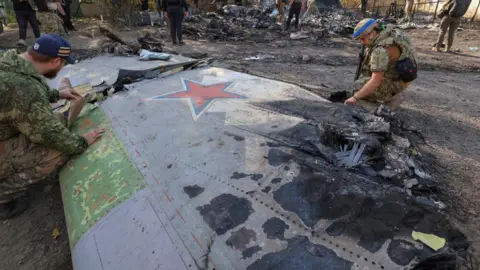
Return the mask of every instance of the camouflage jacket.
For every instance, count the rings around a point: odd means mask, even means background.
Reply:
[[[393,81],[399,80],[399,75],[396,70],[396,60],[401,60],[407,58],[409,58],[416,62],[416,58],[413,46],[410,39],[403,31],[396,29],[392,26],[389,25],[375,36],[370,44],[366,49],[366,56],[362,64],[361,77],[370,77],[372,72],[384,72],[384,77]],[[397,45],[400,50],[400,54],[398,59],[392,59],[386,48],[394,44]]]
[[[42,76],[37,73],[32,64],[19,56],[15,50],[10,50],[0,55],[0,141],[4,141],[19,135],[21,133],[28,137],[32,142],[50,147],[64,153],[71,154],[77,154],[82,152],[89,146],[84,138],[69,131],[54,114],[51,109],[50,102],[56,102],[59,98],[59,94],[58,90],[50,89]]]

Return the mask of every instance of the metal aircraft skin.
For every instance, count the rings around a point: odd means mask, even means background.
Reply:
[[[78,120],[73,130],[82,133],[102,124],[107,130],[105,136],[82,155],[72,159],[59,174],[74,268],[78,270],[107,269],[364,269],[401,269],[412,266],[425,248],[410,238],[411,229],[403,221],[411,215],[401,190],[369,181],[367,177],[329,163],[320,157],[311,155],[287,142],[315,136],[315,123],[299,114],[273,109],[272,104],[290,104],[301,101],[325,105],[327,101],[297,86],[219,68],[205,67],[177,73],[167,77],[144,80],[125,86],[129,89],[107,98],[98,108],[84,114]],[[101,83],[114,84],[119,68],[139,70],[192,61],[175,55],[169,62],[156,61],[139,64],[135,58],[101,56],[66,68],[59,77],[68,76],[76,86],[85,83],[96,85]],[[297,106],[298,111],[309,111],[308,107]],[[360,154],[352,165],[359,165]]]

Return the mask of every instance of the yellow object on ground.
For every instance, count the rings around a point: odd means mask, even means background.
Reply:
[[[419,232],[413,231],[412,232],[412,237],[414,240],[418,240],[434,250],[437,251],[445,246],[446,242],[446,240],[445,239],[432,234],[427,234]]]

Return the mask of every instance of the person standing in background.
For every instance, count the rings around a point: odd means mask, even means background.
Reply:
[[[413,10],[414,0],[406,0],[406,2],[404,12],[405,13],[404,18],[404,22],[412,22],[413,18]]]
[[[276,5],[278,12],[278,23],[283,24],[285,17],[285,1],[283,0],[276,0]]]
[[[461,21],[461,17],[466,13],[471,2],[471,0],[447,0],[443,5],[438,15],[441,20],[440,27],[438,38],[433,50],[439,52],[444,40],[444,38],[448,30],[448,38],[446,47],[444,52],[451,52],[451,49],[456,31],[460,25]]]
[[[294,15],[295,15],[295,28],[298,29],[299,21],[299,17],[302,7],[302,0],[291,0],[290,2],[290,6],[289,13],[286,25],[286,27],[287,31],[290,27],[291,21]]]
[[[161,0],[156,0],[156,4],[157,10],[158,12],[160,17],[160,21],[161,25],[165,25],[166,22],[168,26],[168,23],[165,17],[164,18],[163,7],[163,1]]]
[[[18,23],[19,29],[19,39],[17,43],[18,46],[26,46],[25,39],[26,41],[28,22],[32,27],[33,31],[36,38],[40,38],[40,29],[34,8],[32,6],[29,1],[25,0],[13,0],[13,7],[16,15],[16,19]]]
[[[8,22],[6,13],[5,12],[2,0],[0,0],[0,34],[3,33],[3,25],[7,26]]]
[[[64,38],[68,38],[68,34],[65,27],[62,18],[58,14],[65,16],[66,14],[59,0],[33,0],[37,9],[37,16],[40,26],[41,32],[51,34],[55,34],[59,35]]]
[[[64,23],[64,26],[70,31],[76,31],[76,30],[72,23],[71,18],[71,9],[70,4],[71,6],[71,0],[62,0],[61,5],[64,11],[65,15],[61,16]]]
[[[165,18],[168,18],[170,26],[170,30],[173,44],[176,45],[177,43],[177,37],[178,39],[178,44],[184,45],[184,42],[182,36],[183,29],[182,28],[184,18],[188,16],[188,6],[186,0],[163,0],[162,4]]]

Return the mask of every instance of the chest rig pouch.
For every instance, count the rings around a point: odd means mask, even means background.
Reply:
[[[417,68],[416,64],[412,59],[408,58],[405,58],[397,61],[395,66],[400,78],[403,82],[410,82],[416,79],[417,77]]]
[[[400,80],[407,83],[412,81],[416,79],[418,70],[417,65],[413,51],[410,39],[402,32],[398,31],[394,29],[392,29],[384,34],[387,35],[380,41],[378,42],[378,46],[383,46],[396,45],[400,50],[400,55],[399,59],[395,63],[395,69],[399,76]]]

